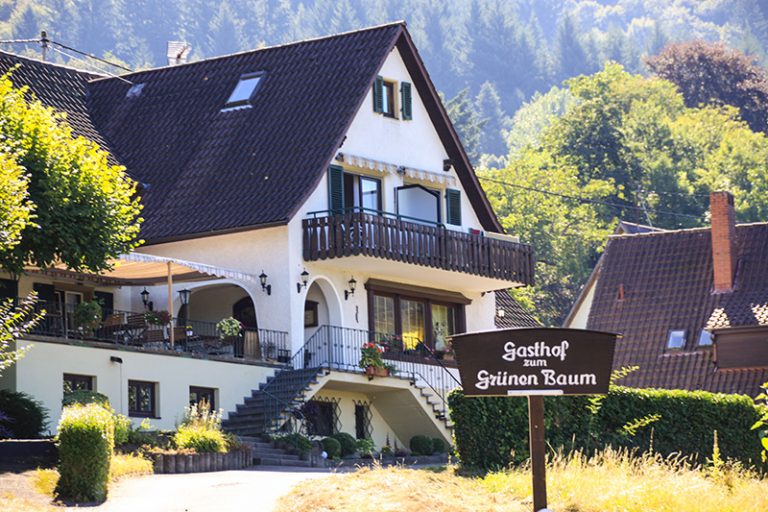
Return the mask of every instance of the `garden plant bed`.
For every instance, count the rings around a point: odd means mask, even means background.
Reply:
[[[151,453],[155,474],[170,474],[221,471],[242,469],[251,466],[253,462],[253,452],[251,448],[246,446],[241,449],[224,453]]]

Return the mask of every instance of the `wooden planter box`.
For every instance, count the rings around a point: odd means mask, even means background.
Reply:
[[[370,366],[365,368],[365,373],[369,380],[375,377],[385,377],[389,376],[389,369]]]
[[[152,454],[154,469],[155,474],[185,473],[206,472],[242,469],[251,466],[253,462],[252,448],[248,447],[240,450],[224,453],[167,454]]]

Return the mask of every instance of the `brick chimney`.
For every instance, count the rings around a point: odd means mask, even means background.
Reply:
[[[714,293],[727,293],[733,291],[737,258],[736,253],[736,237],[734,203],[734,197],[727,191],[717,191],[710,194],[711,233],[714,279]]]

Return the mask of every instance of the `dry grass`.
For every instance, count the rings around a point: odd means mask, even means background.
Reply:
[[[36,469],[32,478],[32,483],[35,490],[40,494],[48,497],[52,499],[54,496],[55,489],[59,478],[59,474],[57,470],[53,469]]]
[[[25,498],[16,496],[11,493],[0,493],[0,509],[4,512],[52,512],[62,510],[47,503],[38,500]]]
[[[335,511],[366,512],[370,511],[393,512],[476,512],[480,511],[497,512],[516,512],[529,510],[520,503],[510,503],[508,496],[491,494],[484,490],[480,480],[456,477],[452,470],[437,472],[390,467],[372,469],[364,468],[354,473],[336,474],[324,479],[314,479],[301,484],[279,500],[276,512],[324,512]]]
[[[126,454],[115,453],[112,458],[110,466],[110,480],[115,481],[121,478],[131,476],[136,476],[153,474],[153,465],[151,461],[137,454],[132,453]]]
[[[590,458],[578,453],[569,457],[557,456],[549,465],[547,474],[549,507],[554,510],[574,512],[768,512],[768,481],[738,467],[722,467],[717,470],[695,468],[680,460],[665,460],[655,456],[633,457],[624,452],[607,451]],[[334,475],[326,479],[309,481],[301,484],[279,501],[277,512],[314,510],[334,512],[381,511],[504,511],[531,510],[531,476],[526,468],[490,474],[482,478],[459,477],[451,467],[442,473],[398,468],[362,470],[355,473]]]

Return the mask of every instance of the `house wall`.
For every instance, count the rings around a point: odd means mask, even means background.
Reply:
[[[159,418],[149,420],[155,428],[172,429],[183,416],[184,407],[188,405],[189,386],[217,388],[217,408],[222,408],[226,414],[230,411],[256,388],[276,371],[274,367],[196,359],[171,355],[164,355],[91,347],[78,346],[62,343],[23,340],[18,342],[19,348],[30,347],[24,358],[16,363],[15,372],[6,372],[0,381],[0,388],[26,392],[42,402],[50,412],[50,431],[55,432],[60,416],[64,373],[95,376],[95,390],[106,395],[117,412],[128,415],[127,380],[139,380],[157,383],[157,406]],[[109,361],[112,356],[121,358],[124,363],[120,364]],[[137,426],[143,418],[132,418]]]
[[[384,419],[372,401],[368,394],[348,391],[323,389],[314,395],[312,399],[332,399],[338,401],[339,411],[340,432],[348,433],[355,438],[355,401],[369,403],[372,415],[371,424],[372,438],[377,449],[379,449],[386,444],[387,436],[389,436],[390,446],[394,446],[395,442],[400,446],[408,447],[395,434],[393,430]]]
[[[565,326],[569,328],[586,329],[590,312],[594,298],[596,280],[593,282],[589,282],[586,289],[582,293],[576,306]]]

